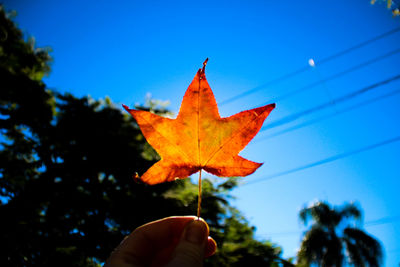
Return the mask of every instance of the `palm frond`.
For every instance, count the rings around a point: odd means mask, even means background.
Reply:
[[[314,202],[311,206],[307,207],[306,207],[301,210],[299,215],[304,224],[306,224],[308,220],[308,219],[312,218],[316,223],[329,228],[333,228],[334,227],[340,222],[341,218],[341,214],[336,210],[332,208],[330,204],[327,203],[322,201]]]
[[[362,213],[359,207],[354,203],[347,203],[342,207],[340,211],[340,215],[344,218],[345,217],[349,218],[353,218],[357,220],[360,220],[362,216]]]
[[[321,266],[342,266],[343,258],[341,241],[334,232],[328,232],[325,228],[315,225],[306,233],[301,244],[300,249],[298,253],[298,262],[302,264],[308,265],[313,263],[317,264]]]
[[[366,266],[374,267],[378,267],[382,261],[383,257],[382,247],[380,242],[360,229],[348,227],[344,229],[344,234],[343,238],[346,243],[350,257],[355,262],[351,262],[356,266],[365,266],[357,262],[361,259],[361,260],[369,265]]]
[[[348,255],[349,259],[349,263],[355,266],[356,267],[365,267],[363,258],[360,253],[359,249],[357,247],[351,240],[347,238],[343,238],[344,243],[345,241],[345,245]]]

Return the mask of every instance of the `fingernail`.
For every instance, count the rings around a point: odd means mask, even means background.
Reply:
[[[205,240],[207,236],[207,227],[205,223],[201,221],[197,220],[190,222],[186,229],[185,234],[185,239],[189,242],[196,244],[202,244]]]

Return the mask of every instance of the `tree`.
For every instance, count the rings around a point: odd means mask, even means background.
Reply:
[[[189,179],[152,186],[145,185],[131,178],[135,172],[141,174],[158,159],[158,155],[146,142],[134,120],[113,105],[110,99],[97,100],[87,97],[77,98],[69,94],[61,94],[48,90],[41,79],[50,69],[49,50],[35,48],[33,41],[25,41],[22,34],[2,8],[0,8],[0,126],[1,132],[0,143],[0,213],[2,217],[0,221],[0,266],[99,266],[126,235],[138,226],[150,221],[168,216],[193,214],[196,210],[197,200],[197,186]],[[205,266],[238,266],[250,261],[256,266],[287,263],[280,257],[281,249],[272,243],[255,240],[253,234],[254,230],[236,209],[229,205],[230,191],[238,185],[234,177],[216,185],[206,178],[203,182],[203,207],[202,214],[209,224],[211,233],[219,245],[218,253],[207,261]],[[155,106],[156,102],[151,102],[150,107],[141,107],[164,115],[168,110]]]
[[[382,260],[382,249],[380,243],[375,239],[362,230],[354,226],[354,221],[361,219],[361,211],[356,205],[352,203],[344,205],[340,207],[333,207],[325,202],[317,202],[309,206],[302,209],[299,215],[302,222],[306,225],[310,217],[313,223],[309,229],[304,235],[298,255],[298,260],[299,266],[308,266],[315,263],[319,266],[334,266],[338,267],[343,266],[346,256],[348,257],[347,261],[354,266],[379,266]]]

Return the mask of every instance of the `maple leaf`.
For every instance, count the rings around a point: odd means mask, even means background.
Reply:
[[[150,184],[156,184],[181,178],[185,178],[203,169],[208,172],[221,177],[246,176],[252,173],[263,164],[245,159],[238,154],[258,132],[269,113],[275,108],[275,104],[271,104],[261,107],[244,111],[229,117],[221,118],[219,114],[215,98],[205,76],[205,68],[208,58],[203,64],[203,68],[199,69],[184,96],[177,118],[173,119],[162,117],[150,112],[131,109],[124,105],[123,106],[135,119],[148,143],[159,153],[161,159],[146,171],[140,179],[144,182]]]

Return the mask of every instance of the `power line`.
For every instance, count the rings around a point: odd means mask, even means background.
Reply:
[[[389,36],[395,33],[400,31],[400,27],[398,27],[387,32],[370,39],[363,42],[359,44],[342,51],[323,59],[318,62],[318,65],[323,64],[332,60],[335,58],[339,57],[353,51],[361,48],[371,43],[381,39]]]
[[[366,146],[358,149],[343,153],[333,156],[320,160],[307,164],[291,169],[260,178],[246,183],[241,186],[249,185],[272,179],[279,177],[297,172],[314,167],[335,161],[341,159],[357,154],[363,152],[374,149],[378,147],[400,141],[400,135],[395,137],[382,141],[381,142]]]
[[[271,99],[271,100],[267,101],[259,106],[261,106],[272,102],[276,102],[281,101],[299,93],[313,88],[318,85],[340,77],[346,74],[350,73],[367,66],[371,64],[375,63],[386,58],[394,55],[400,52],[400,48],[392,51],[381,56],[376,57],[372,59],[357,65],[345,70],[338,73],[332,75],[324,79],[322,79],[305,86],[282,95]]]
[[[400,93],[400,89],[399,89],[383,95],[364,101],[350,107],[339,110],[338,110],[334,113],[333,113],[302,123],[282,130],[268,135],[258,139],[253,142],[254,143],[260,142],[280,135],[311,125],[327,119],[336,116],[353,110],[372,103],[376,102],[385,98],[391,97]]]
[[[314,113],[321,110],[325,109],[330,106],[338,104],[338,103],[347,101],[362,94],[379,87],[392,82],[396,80],[400,79],[400,74],[399,74],[392,77],[365,87],[353,92],[343,96],[317,106],[285,117],[268,124],[268,125],[262,127],[260,131],[264,131],[268,129],[274,128],[294,121],[303,116]]]
[[[225,100],[218,104],[221,106],[227,104],[245,96],[252,94],[266,87],[271,85],[282,81],[297,75],[306,71],[310,68],[309,64],[292,72],[272,80],[262,85],[246,91]],[[380,39],[384,38],[393,34],[400,31],[400,27],[398,27],[375,37],[367,40],[363,42],[332,55],[322,59],[318,61],[318,65],[324,64],[336,58],[340,57],[353,51],[361,48]]]
[[[390,223],[398,221],[400,221],[400,215],[396,216],[394,216],[386,217],[370,221],[366,222],[364,225],[367,227],[379,225],[384,224]]]
[[[225,100],[220,103],[219,102],[219,106],[225,105],[238,99],[242,98],[246,96],[254,93],[266,87],[279,82],[287,79],[297,75],[306,71],[311,67],[309,66],[305,66],[295,71],[270,81],[264,84],[244,92],[232,97]]]

